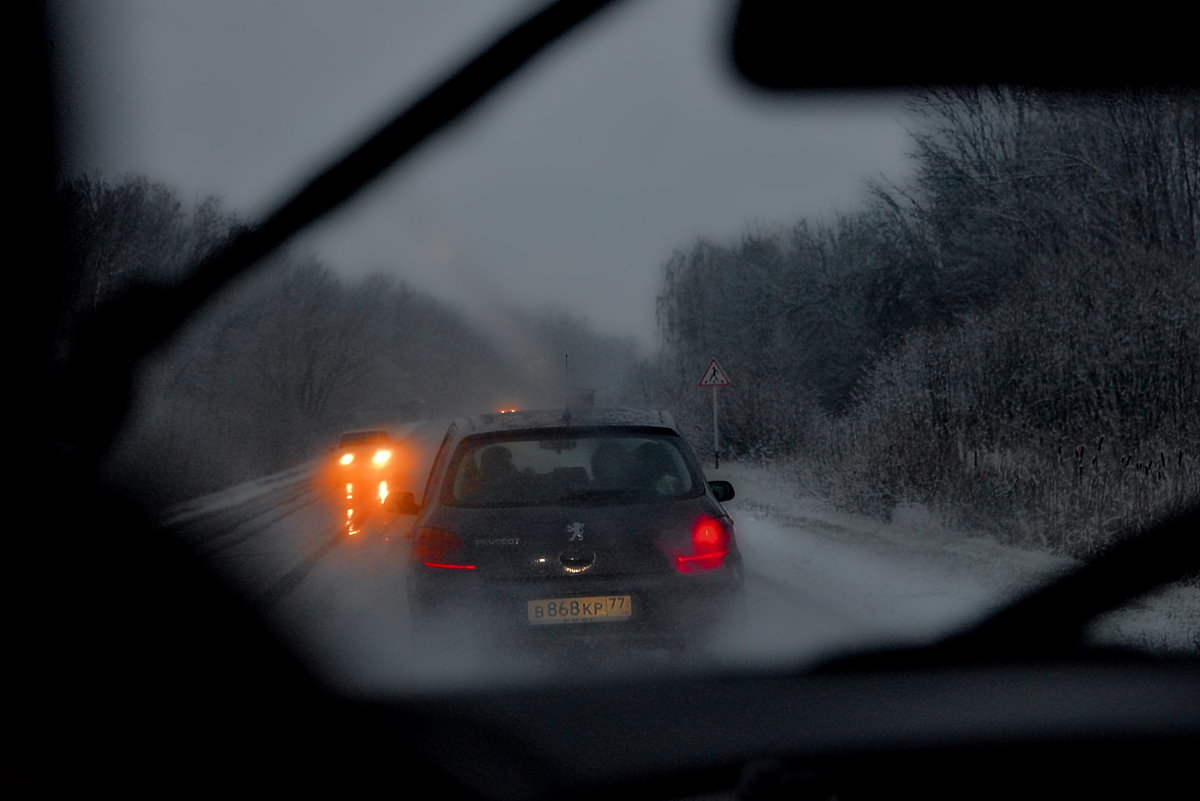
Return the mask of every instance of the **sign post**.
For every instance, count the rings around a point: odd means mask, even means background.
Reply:
[[[713,446],[714,468],[719,468],[719,437],[717,388],[723,386],[730,386],[731,382],[727,375],[717,362],[716,358],[712,358],[697,386],[708,386],[712,388],[713,428]]]

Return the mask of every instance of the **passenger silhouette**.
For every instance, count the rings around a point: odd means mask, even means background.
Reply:
[[[479,493],[497,500],[511,487],[511,481],[519,474],[513,463],[512,455],[508,448],[498,445],[486,447],[480,454],[479,459],[480,468],[479,483]]]
[[[676,466],[665,445],[658,442],[646,442],[633,450],[635,482],[638,488],[664,495],[678,494],[682,489],[683,483]]]
[[[629,454],[627,450],[617,442],[607,441],[600,444],[594,452],[591,458],[592,484],[602,489],[619,489],[629,486],[632,478],[630,473]]]

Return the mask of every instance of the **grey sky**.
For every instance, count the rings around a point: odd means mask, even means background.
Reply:
[[[906,143],[898,99],[771,102],[742,92],[727,72],[720,36],[729,4],[704,0],[632,0],[576,34],[472,115],[465,125],[431,145],[313,233],[304,242],[344,275],[388,272],[478,313],[481,305],[557,303],[590,319],[599,331],[654,338],[654,298],[663,261],[701,236],[726,240],[754,225],[830,217],[859,203],[865,177],[902,175]],[[342,0],[107,0],[102,5],[60,0],[63,17],[80,22],[105,53],[83,75],[72,129],[81,134],[78,166],[115,177],[132,171],[171,184],[188,199],[216,195],[232,210],[250,219],[267,210],[320,162],[347,146],[480,43],[515,11],[535,5],[523,0]]]

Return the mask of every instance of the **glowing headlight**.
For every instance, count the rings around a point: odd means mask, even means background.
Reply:
[[[390,450],[381,449],[381,450],[376,451],[372,458],[372,462],[376,467],[380,467],[388,463],[392,454]]]
[[[351,464],[354,460],[354,455],[351,453],[346,453],[341,456],[339,460],[340,464],[345,465]]]

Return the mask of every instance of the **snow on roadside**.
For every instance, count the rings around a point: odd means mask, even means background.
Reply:
[[[842,622],[839,637],[864,636],[910,639],[950,632],[1032,588],[1078,566],[1077,560],[1002,544],[990,536],[950,529],[928,510],[916,506],[897,507],[890,523],[837,510],[819,499],[799,496],[788,468],[729,462],[717,469],[707,468],[708,479],[730,479],[738,494],[726,505],[740,528],[753,526],[755,536],[745,538],[745,547],[764,548],[772,540],[801,530],[806,538],[803,549],[811,562],[805,577],[812,582],[814,563],[833,582],[851,586],[861,605],[862,619]],[[1173,586],[1133,602],[1100,620],[1093,628],[1093,638],[1106,643],[1130,645],[1153,651],[1195,653],[1200,649],[1200,588]],[[784,541],[766,554],[757,554],[756,563],[770,565],[785,575],[793,570]]]
[[[307,479],[311,479],[316,473],[319,464],[318,460],[312,460],[283,471],[248,482],[211,493],[182,503],[168,510],[158,522],[168,525],[181,523],[193,518],[210,514],[215,510],[233,507],[266,494],[275,489]]]

